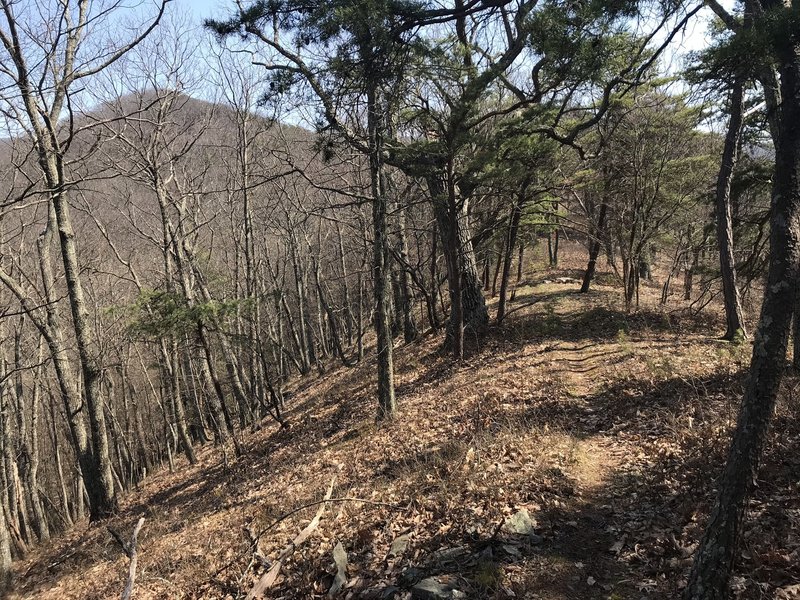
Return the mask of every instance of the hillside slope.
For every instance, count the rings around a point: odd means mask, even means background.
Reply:
[[[291,540],[324,507],[319,524],[306,541],[289,552],[268,598],[324,598],[335,580],[334,549],[340,542],[347,559],[345,589],[336,597],[359,598],[457,597],[480,598],[676,598],[703,525],[740,396],[750,346],[733,346],[714,339],[720,326],[716,316],[689,316],[674,303],[663,310],[655,304],[658,290],[645,290],[641,311],[629,316],[622,311],[619,289],[604,284],[585,296],[577,294],[577,283],[555,281],[575,272],[545,272],[540,266],[520,290],[504,325],[493,329],[482,351],[457,365],[439,352],[440,339],[430,335],[396,352],[400,419],[379,427],[374,424],[373,362],[350,369],[336,367],[317,379],[298,380],[287,410],[292,428],[278,431],[271,423],[245,437],[246,454],[239,458],[211,446],[201,451],[199,464],[153,475],[124,501],[121,513],[107,524],[79,527],[18,565],[16,598],[91,599],[119,597],[127,572],[127,562],[104,525],[128,535],[139,517],[146,517],[139,544],[139,567],[135,598],[243,598]],[[758,489],[752,502],[744,555],[735,578],[740,598],[786,597],[800,581],[800,503],[796,379],[788,380]],[[332,502],[317,505],[332,484]]]

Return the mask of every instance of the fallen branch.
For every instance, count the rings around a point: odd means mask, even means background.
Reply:
[[[260,596],[274,584],[279,574],[283,561],[291,555],[297,547],[307,540],[310,535],[318,526],[326,504],[331,498],[336,477],[334,476],[331,481],[324,499],[311,522],[282,550],[272,567],[261,578],[246,596],[245,600],[252,600]]]
[[[135,581],[138,558],[137,551],[137,543],[138,535],[145,521],[145,517],[141,517],[134,528],[130,542],[126,543],[122,538],[119,533],[109,527],[107,529],[129,559],[128,578],[121,597],[122,600],[129,600],[132,596]]]
[[[282,515],[277,519],[261,530],[256,534],[250,531],[247,531],[250,543],[246,552],[257,552],[260,539],[268,532],[284,521],[307,508],[315,506],[341,502],[355,502],[377,506],[384,506],[396,510],[403,510],[403,506],[396,504],[353,497],[339,497],[335,498],[328,498],[304,504]],[[210,576],[209,581],[213,581],[223,572],[233,566],[237,561],[241,559],[241,554],[227,562],[219,568]]]

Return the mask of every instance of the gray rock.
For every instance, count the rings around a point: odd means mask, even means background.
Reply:
[[[443,583],[435,578],[428,578],[421,581],[412,588],[412,598],[420,600],[449,600],[462,599],[467,597],[465,593],[455,588],[449,584]]]
[[[444,548],[437,550],[430,555],[428,562],[431,564],[436,564],[440,565],[448,563],[460,562],[466,559],[470,556],[470,549],[464,546],[456,546],[458,547]]]
[[[538,524],[530,515],[527,509],[523,508],[506,520],[502,528],[506,533],[518,535],[532,535]]]
[[[398,537],[393,541],[389,552],[387,557],[396,557],[400,556],[404,552],[408,545],[410,538],[410,534],[405,534]]]

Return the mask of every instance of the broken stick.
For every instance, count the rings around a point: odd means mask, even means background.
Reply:
[[[138,558],[137,553],[137,543],[138,535],[145,521],[145,517],[141,517],[135,527],[130,542],[126,543],[122,538],[119,533],[109,527],[107,529],[129,559],[128,578],[121,597],[122,600],[130,600],[132,596],[135,581]]]
[[[261,578],[246,596],[245,600],[253,600],[262,596],[266,590],[273,586],[277,579],[283,562],[293,553],[297,546],[301,545],[311,534],[318,526],[327,502],[331,499],[336,477],[334,476],[331,481],[325,496],[324,501],[320,505],[313,519],[281,552],[272,567]]]

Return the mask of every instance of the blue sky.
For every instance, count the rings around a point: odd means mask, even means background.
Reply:
[[[195,20],[199,23],[204,19],[210,17],[218,17],[226,14],[234,4],[231,0],[176,0],[175,7],[182,11],[189,12]]]

